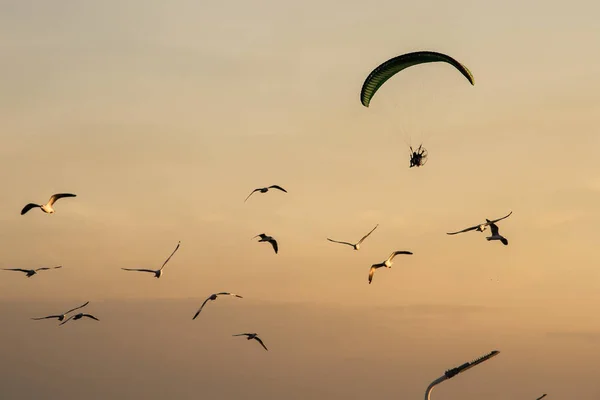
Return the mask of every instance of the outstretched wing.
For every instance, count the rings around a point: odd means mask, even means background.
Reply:
[[[167,263],[175,253],[178,249],[180,247],[180,243],[179,241],[175,249],[171,254],[166,260],[161,267],[160,270],[162,270]]]
[[[61,323],[60,322],[59,326],[64,324],[71,320],[75,315],[70,316],[68,319],[67,319]]]
[[[369,277],[368,279],[370,285],[373,278],[373,276],[375,272],[376,268],[375,266],[371,266],[370,270],[369,271]]]
[[[378,223],[369,233],[362,237],[358,243],[359,244],[360,244],[378,227]]]
[[[249,333],[242,333],[240,334],[235,334],[231,336],[250,336],[253,334]]]
[[[38,271],[54,269],[58,269],[63,267],[62,266],[58,266],[56,267],[42,267],[35,270]]]
[[[202,304],[200,308],[196,313],[193,318],[193,320],[196,319],[196,318],[200,313],[207,302],[209,301],[210,297],[206,299]]]
[[[82,317],[87,317],[93,319],[97,321],[99,321],[99,319],[94,316],[90,314],[83,314]]]
[[[122,270],[131,271],[143,272],[147,272],[151,273],[156,274],[156,271],[148,269],[139,269],[125,268],[121,268]]]
[[[16,268],[18,269],[3,268],[3,270],[12,271],[16,271],[21,272],[28,273],[30,272],[29,270],[21,269]]]
[[[41,320],[46,319],[59,318],[62,316],[58,315],[53,315],[49,316],[36,318],[30,318],[33,320]]]
[[[254,189],[247,197],[244,201],[245,203],[251,195],[255,192],[261,190],[259,189]]]
[[[21,215],[23,215],[33,208],[40,207],[41,207],[40,205],[32,203],[28,203],[23,209],[22,208]]]
[[[512,210],[510,213],[503,217],[495,220],[492,220],[491,223],[495,223],[509,217],[512,213]]]
[[[491,222],[489,222],[489,224],[492,236],[497,236],[499,232],[499,228],[498,227],[495,223]]]
[[[470,227],[456,232],[448,233],[446,234],[450,235],[454,235],[460,233],[466,232],[474,230],[475,230],[481,225],[476,225],[472,227]]]
[[[260,343],[264,349],[268,351],[267,347],[264,344],[261,339],[257,336],[255,336],[254,339]]]
[[[345,244],[350,246],[354,247],[354,244],[348,243],[349,242],[338,241],[328,238],[327,239],[327,240],[335,243]]]
[[[273,239],[269,241],[271,243],[276,254],[278,253],[278,244],[276,240]]]
[[[272,188],[280,190],[287,193],[287,191],[283,188],[277,185],[273,185],[268,187],[270,189]]]
[[[388,256],[388,261],[392,261],[395,257],[396,255],[403,254],[412,255],[413,253],[409,251],[396,251],[392,253],[391,253],[389,257]]]
[[[259,234],[255,236],[252,238],[251,239],[251,240],[255,238],[260,237],[261,239],[265,239],[266,238],[266,234],[264,233],[260,233],[262,234]]]
[[[52,205],[59,199],[67,197],[76,197],[76,195],[75,194],[65,193],[58,193],[60,194],[55,194],[50,197],[48,204],[51,205]]]
[[[86,303],[82,305],[72,309],[66,312],[65,311],[65,315],[70,313],[76,310],[84,307],[88,304],[89,304],[89,301],[86,302]]]
[[[218,295],[216,296],[221,295],[227,295],[234,296],[240,298],[244,298],[241,296],[233,293],[225,292],[220,292],[216,294]]]
[[[547,396],[547,394],[543,394],[542,396],[536,399],[536,400],[540,400]]]

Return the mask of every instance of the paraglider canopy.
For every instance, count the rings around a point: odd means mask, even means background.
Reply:
[[[419,51],[401,55],[393,58],[380,65],[371,72],[363,84],[360,96],[361,102],[365,107],[369,107],[370,101],[379,88],[390,78],[402,70],[412,66],[424,63],[439,62],[445,62],[450,64],[456,68],[474,86],[474,79],[468,68],[450,56],[441,53],[430,51]]]

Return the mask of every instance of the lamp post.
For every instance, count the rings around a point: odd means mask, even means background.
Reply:
[[[495,350],[473,361],[465,363],[455,368],[445,371],[444,375],[434,380],[427,388],[425,394],[425,400],[430,400],[430,395],[434,387],[439,384],[477,365],[499,354],[499,351]]]

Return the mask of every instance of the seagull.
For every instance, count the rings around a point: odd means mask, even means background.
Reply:
[[[536,399],[536,400],[540,400],[547,396],[547,394],[543,394],[542,396]]]
[[[38,273],[36,272],[39,271],[63,268],[61,267],[63,266],[58,266],[56,267],[45,267],[34,269],[29,270],[25,269],[21,269],[15,268],[16,269],[3,268],[3,270],[12,271],[17,271],[26,273],[26,277],[30,277]]]
[[[495,220],[491,220],[487,219],[485,223],[481,224],[455,232],[447,233],[449,235],[453,235],[474,230],[481,232],[485,231],[489,225],[492,235],[486,238],[488,241],[493,240],[500,240],[504,245],[508,245],[508,240],[499,234],[498,227],[495,223],[509,217],[512,213],[512,210],[510,213],[503,217]]]
[[[489,241],[494,240],[500,240],[504,245],[508,245],[508,241],[506,238],[499,234],[499,230],[498,226],[491,221],[486,219],[486,220],[489,224],[491,231],[492,235],[485,238]]]
[[[362,243],[378,226],[378,223],[371,231],[364,236],[355,244],[350,243],[341,241],[337,241],[329,238],[327,238],[327,240],[335,243],[345,244],[353,247],[354,250],[359,250]]]
[[[264,193],[268,192],[269,189],[277,189],[287,193],[287,191],[283,188],[277,185],[272,185],[272,186],[254,189],[248,196],[245,200],[244,202],[246,202],[250,196],[254,193],[258,191],[260,191],[260,193]]]
[[[21,211],[21,215],[23,215],[33,208],[37,207],[41,208],[42,212],[53,214],[55,211],[52,206],[57,200],[66,197],[76,197],[76,194],[64,193],[58,193],[60,194],[55,194],[51,196],[47,204],[41,205],[36,204],[32,203],[27,204]]]
[[[261,242],[267,242],[271,243],[276,254],[278,253],[278,246],[277,242],[274,238],[263,233],[261,234],[256,236],[251,239],[258,237],[262,238],[258,241]]]
[[[244,298],[241,296],[233,293],[225,292],[219,292],[221,293],[217,293],[213,294],[206,299],[201,306],[192,319],[196,319],[200,313],[207,302],[216,300],[218,296],[223,295],[236,296],[234,297],[240,298]]]
[[[479,224],[475,226],[464,229],[456,232],[448,233],[446,234],[450,235],[454,235],[460,233],[467,232],[472,230],[476,230],[480,232],[481,232],[485,231],[488,225],[498,222],[508,217],[512,214],[512,210],[510,213],[503,217],[495,220],[489,221],[491,220],[486,219],[486,223]]]
[[[59,325],[62,325],[66,323],[70,320],[73,319],[74,321],[77,320],[82,319],[80,318],[86,317],[99,321],[99,319],[94,316],[90,314],[84,313],[79,313],[75,315],[73,315]]]
[[[264,349],[268,351],[267,347],[266,347],[262,341],[257,335],[257,333],[244,333],[240,334],[236,334],[231,336],[247,336],[247,340],[255,339],[257,341],[261,344]]]
[[[382,267],[391,268],[392,262],[396,255],[403,254],[405,254],[412,255],[413,253],[409,251],[396,251],[392,253],[391,253],[389,257],[383,262],[376,264],[374,264],[370,267],[368,283],[371,284],[375,270]]]
[[[44,317],[36,318],[30,318],[33,320],[39,320],[57,318],[59,322],[60,321],[63,321],[66,317],[66,315],[76,310],[85,307],[88,303],[89,305],[89,301],[82,305],[65,312],[65,313],[58,315],[52,315]]]
[[[165,266],[178,249],[180,247],[180,243],[179,241],[175,249],[163,264],[161,268],[158,270],[144,269],[140,269],[122,268],[123,270],[130,271],[149,272],[155,274],[155,278],[160,278],[162,274],[162,271]]]

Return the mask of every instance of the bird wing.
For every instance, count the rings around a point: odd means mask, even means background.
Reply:
[[[196,318],[200,313],[207,302],[209,301],[210,297],[208,298],[204,301],[199,309],[194,316],[193,319],[197,319]]]
[[[23,215],[33,208],[37,207],[41,207],[40,205],[32,203],[28,203],[23,209],[22,208],[21,215]]]
[[[160,270],[162,270],[167,263],[175,253],[178,249],[180,247],[180,243],[179,241],[175,249],[171,254],[166,260],[161,267]]]
[[[353,247],[355,245],[347,242],[332,240],[334,239],[327,238],[327,240],[335,243],[345,244]]]
[[[458,231],[450,233],[446,233],[449,235],[454,235],[460,233],[466,232],[477,229],[480,225],[476,225],[472,227],[471,227]]]
[[[240,334],[235,334],[231,336],[250,336],[253,334],[249,333],[242,333]]]
[[[65,193],[58,193],[60,194],[55,194],[50,197],[48,204],[51,205],[55,203],[58,199],[66,197],[76,197],[76,195],[75,194]]]
[[[287,193],[287,191],[283,188],[277,185],[273,185],[268,187],[269,189],[272,188],[280,190]]]
[[[74,316],[73,314],[72,316],[71,316],[67,319],[66,320],[59,324],[59,326],[64,324],[71,320]]]
[[[509,217],[512,213],[512,210],[510,213],[503,217],[495,220],[492,220],[491,223],[495,223]]]
[[[84,313],[82,316],[83,317],[87,317],[93,319],[97,321],[99,321],[99,319],[94,316],[93,315]]]
[[[259,234],[255,236],[252,238],[251,239],[251,240],[255,238],[260,237],[261,239],[265,239],[267,236],[266,234],[262,233],[263,234]]]
[[[497,236],[499,232],[499,228],[498,227],[495,223],[491,222],[489,224],[491,230],[492,236]]]
[[[395,257],[397,255],[401,254],[405,254],[412,255],[413,253],[409,251],[396,251],[392,253],[391,253],[387,260],[390,261],[392,261]]]
[[[258,189],[254,189],[247,197],[244,201],[245,203],[251,195],[255,192],[261,190],[257,188]]]
[[[70,313],[76,310],[84,307],[88,304],[89,304],[89,301],[87,302],[86,303],[82,305],[72,309],[66,312],[65,311],[65,315]]]
[[[216,296],[221,295],[227,295],[234,296],[240,298],[244,298],[241,296],[233,293],[225,292],[220,292],[216,294],[218,295]]]
[[[147,272],[151,273],[156,274],[157,271],[148,269],[140,269],[124,268],[120,268],[123,270],[130,271]]]
[[[373,278],[374,273],[376,269],[376,267],[375,266],[371,266],[370,270],[369,271],[369,284],[370,284]]]
[[[359,244],[361,244],[374,230],[378,227],[378,223],[369,233],[362,237],[358,243]]]
[[[536,400],[540,400],[547,396],[547,394],[543,394],[542,396],[536,399]]]
[[[254,339],[258,341],[262,346],[264,349],[268,351],[267,347],[264,344],[261,339],[257,336],[255,336]]]
[[[271,243],[276,254],[278,253],[278,244],[276,240],[272,239],[268,241]]]
[[[59,318],[62,316],[58,315],[53,315],[49,316],[36,318],[30,318],[33,320],[39,320],[55,318]]]
[[[62,268],[62,266],[58,266],[56,267],[42,267],[35,270],[36,271],[48,270],[53,269],[57,269]]]
[[[3,270],[12,271],[17,271],[27,273],[31,272],[29,270],[14,268],[16,269],[4,268],[3,269]]]

